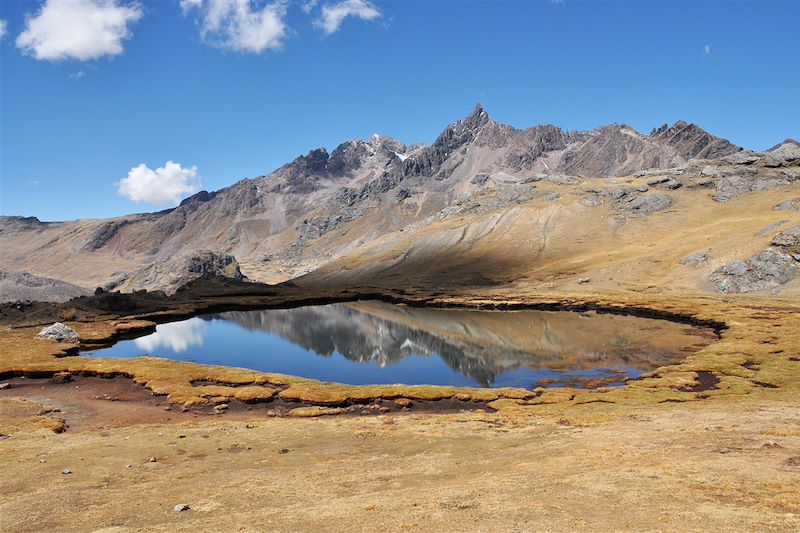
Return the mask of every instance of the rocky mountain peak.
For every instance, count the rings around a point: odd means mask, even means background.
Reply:
[[[663,125],[655,130],[650,135],[651,139],[661,144],[665,144],[675,150],[679,155],[685,159],[699,158],[706,159],[720,158],[742,150],[739,146],[731,144],[728,140],[713,136],[695,124],[686,122],[678,119],[672,126]]]
[[[792,138],[788,138],[783,141],[764,151],[771,152],[785,146],[789,146],[793,145],[800,148],[800,142]]]

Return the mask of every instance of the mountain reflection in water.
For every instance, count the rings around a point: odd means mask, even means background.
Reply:
[[[662,320],[608,314],[536,311],[486,311],[459,309],[416,308],[376,302],[356,302],[285,309],[228,312],[159,325],[155,333],[87,354],[96,357],[130,357],[148,354],[208,364],[221,364],[353,384],[376,383],[440,384],[533,387],[538,381],[609,376],[608,370],[618,370],[617,377],[634,376],[679,359],[716,339],[710,330]]]

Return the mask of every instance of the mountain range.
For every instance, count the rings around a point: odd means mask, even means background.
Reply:
[[[684,121],[661,125],[646,135],[620,123],[588,131],[569,131],[550,125],[519,129],[493,121],[479,104],[468,116],[446,127],[433,143],[407,145],[383,135],[345,142],[331,151],[316,148],[274,171],[213,192],[201,191],[169,210],[97,220],[43,222],[33,217],[0,217],[1,271],[53,278],[87,290],[96,287],[126,291],[143,289],[172,291],[193,277],[212,274],[272,283],[294,279],[298,283],[396,284],[400,283],[507,284],[523,278],[543,288],[597,286],[597,282],[646,287],[674,277],[675,287],[732,292],[797,288],[793,280],[800,267],[800,256],[792,238],[800,207],[800,144],[790,139],[762,153],[745,150]],[[684,256],[672,258],[667,272],[649,256],[667,242]],[[777,256],[764,259],[775,272],[765,272],[757,257],[770,249]],[[773,231],[754,244],[754,234],[777,221]],[[787,246],[774,245],[782,234]]]

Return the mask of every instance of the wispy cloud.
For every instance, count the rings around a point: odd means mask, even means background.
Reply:
[[[5,20],[0,19],[0,39],[1,41],[6,34],[7,32],[7,24]]]
[[[301,5],[301,8],[304,13],[308,14],[317,6],[318,2],[318,0],[308,0]]]
[[[165,165],[154,170],[150,169],[143,163],[131,169],[126,177],[116,184],[118,194],[134,202],[139,203],[143,202],[156,207],[175,205],[185,196],[199,191],[201,187],[196,166],[184,168],[178,163],[168,160]]]
[[[711,52],[711,45],[709,44],[705,44],[703,48],[703,54],[705,55],[709,55]]]
[[[365,0],[344,0],[334,4],[327,4],[323,6],[320,17],[315,21],[315,25],[322,30],[325,35],[330,35],[338,31],[344,20],[349,17],[359,18],[363,20],[372,20],[381,16],[381,12],[372,4]]]
[[[25,29],[16,39],[16,44],[19,49],[37,59],[51,61],[69,59],[82,61],[97,59],[104,56],[113,56],[121,54],[124,50],[122,42],[131,36],[129,25],[139,20],[143,15],[143,11],[138,4],[122,4],[115,0],[46,0],[40,9],[35,15],[27,17]]]
[[[286,1],[278,0],[259,8],[250,0],[181,0],[180,4],[184,13],[195,12],[199,13],[199,27],[203,39],[216,46],[237,51],[260,53],[268,49],[277,49],[281,47],[288,30],[285,20],[286,14]]]

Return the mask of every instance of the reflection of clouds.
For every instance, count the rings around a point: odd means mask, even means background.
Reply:
[[[191,346],[203,346],[207,323],[199,318],[195,317],[188,320],[179,322],[158,325],[155,333],[135,340],[136,346],[151,353],[160,347],[169,348],[175,353],[180,353],[185,351]]]

